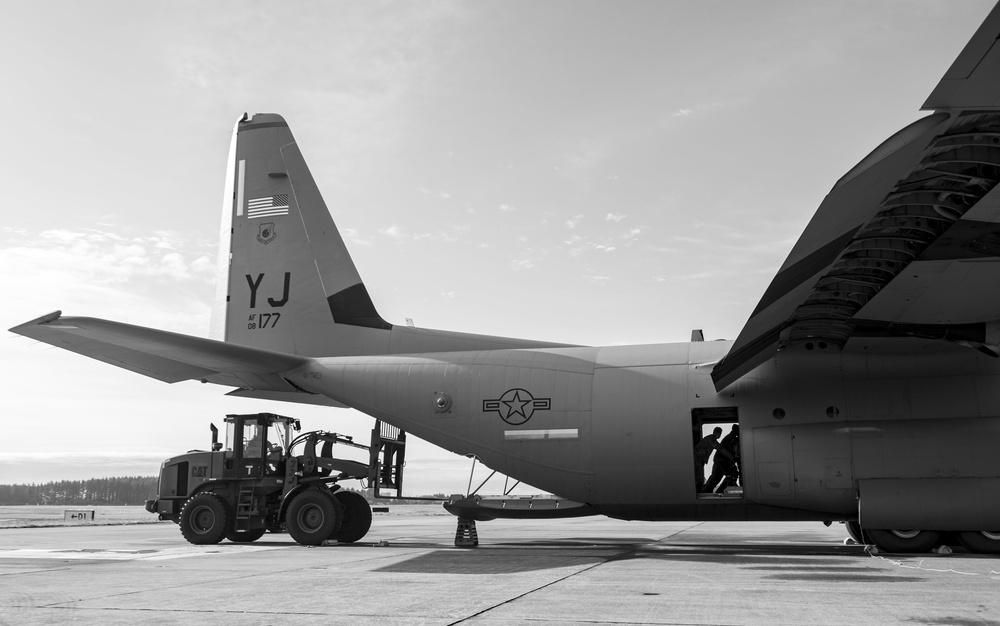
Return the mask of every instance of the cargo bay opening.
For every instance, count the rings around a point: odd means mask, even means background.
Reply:
[[[698,499],[743,499],[742,461],[738,407],[696,407],[691,410],[692,420],[692,444],[694,471],[694,486]]]

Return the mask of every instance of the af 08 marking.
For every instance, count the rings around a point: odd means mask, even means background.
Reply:
[[[245,275],[250,291],[250,309],[256,308],[256,304],[257,292],[265,276],[265,273],[259,273],[255,279],[249,274]],[[270,297],[267,298],[267,303],[271,306],[276,308],[284,306],[288,301],[289,297],[290,279],[290,272],[285,272],[284,277],[283,292],[280,300],[276,300]]]
[[[280,313],[275,312],[267,313],[250,313],[247,326],[248,330],[255,330],[275,327],[280,317]],[[250,309],[256,308],[258,291],[265,277],[265,273],[260,273],[255,278],[249,274],[245,275],[250,291]],[[283,291],[280,299],[275,299],[267,296],[267,303],[272,307],[278,308],[282,307],[288,302],[290,285],[290,272],[285,272],[283,280]]]
[[[250,313],[248,320],[248,330],[254,330],[275,327],[280,317],[280,313],[275,312],[273,313],[260,313],[258,322],[258,314],[254,313]]]

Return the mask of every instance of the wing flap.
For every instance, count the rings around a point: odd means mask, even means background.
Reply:
[[[1000,4],[990,14],[923,107],[938,110],[893,135],[841,178],[827,195],[735,341],[732,350],[712,371],[716,389],[720,391],[783,349],[800,344],[807,349],[842,349],[854,338],[889,337],[921,337],[957,341],[995,354],[1000,348],[992,345],[1000,315],[1000,297],[985,295],[1000,278],[1000,81],[995,80],[1000,73]]]
[[[307,364],[308,358],[274,352],[95,318],[81,317],[63,317],[59,311],[8,329],[12,332],[159,380],[170,383],[186,380],[198,380],[239,387],[286,392],[297,391],[279,375]]]
[[[721,390],[772,356],[780,347],[779,336],[786,329],[797,310],[809,297],[818,281],[826,275],[862,230],[881,210],[881,202],[897,182],[914,171],[926,146],[950,116],[944,115],[924,118],[896,135],[906,135],[906,141],[887,141],[838,182],[821,204],[751,315],[730,352],[712,371],[716,387]],[[913,136],[913,128],[919,129],[919,135]]]

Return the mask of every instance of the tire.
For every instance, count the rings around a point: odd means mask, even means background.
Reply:
[[[341,543],[353,543],[364,537],[370,529],[372,521],[372,514],[371,507],[363,496],[359,493],[346,491],[340,491],[334,494],[334,498],[343,506],[343,522],[339,530],[329,537]]]
[[[290,535],[299,543],[305,545],[319,545],[330,537],[333,532],[339,528],[343,515],[339,505],[329,493],[311,488],[296,495],[289,506],[286,516],[286,526]]]
[[[853,539],[856,543],[868,545],[873,543],[867,533],[867,532],[862,529],[859,522],[855,521],[847,521],[845,524],[846,529],[851,539]]]
[[[181,532],[185,539],[193,544],[200,545],[218,544],[231,528],[231,515],[227,503],[221,498],[213,493],[204,492],[195,495],[186,501],[181,511],[179,524]]]
[[[225,538],[231,542],[236,543],[251,543],[261,538],[265,534],[266,530],[264,529],[253,529],[245,531],[237,531],[233,530],[226,533]]]
[[[940,543],[941,533],[936,531],[869,529],[865,531],[873,543],[880,549],[886,552],[916,553],[929,552]]]
[[[993,554],[1000,554],[1000,531],[965,531],[957,533],[959,540],[970,552]]]

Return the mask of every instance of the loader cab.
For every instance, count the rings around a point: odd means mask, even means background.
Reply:
[[[227,415],[225,420],[226,424],[226,441],[224,451],[224,476],[228,478],[260,478],[266,475],[284,475],[283,464],[292,440],[292,431],[300,429],[299,420],[268,413],[243,415]]]

